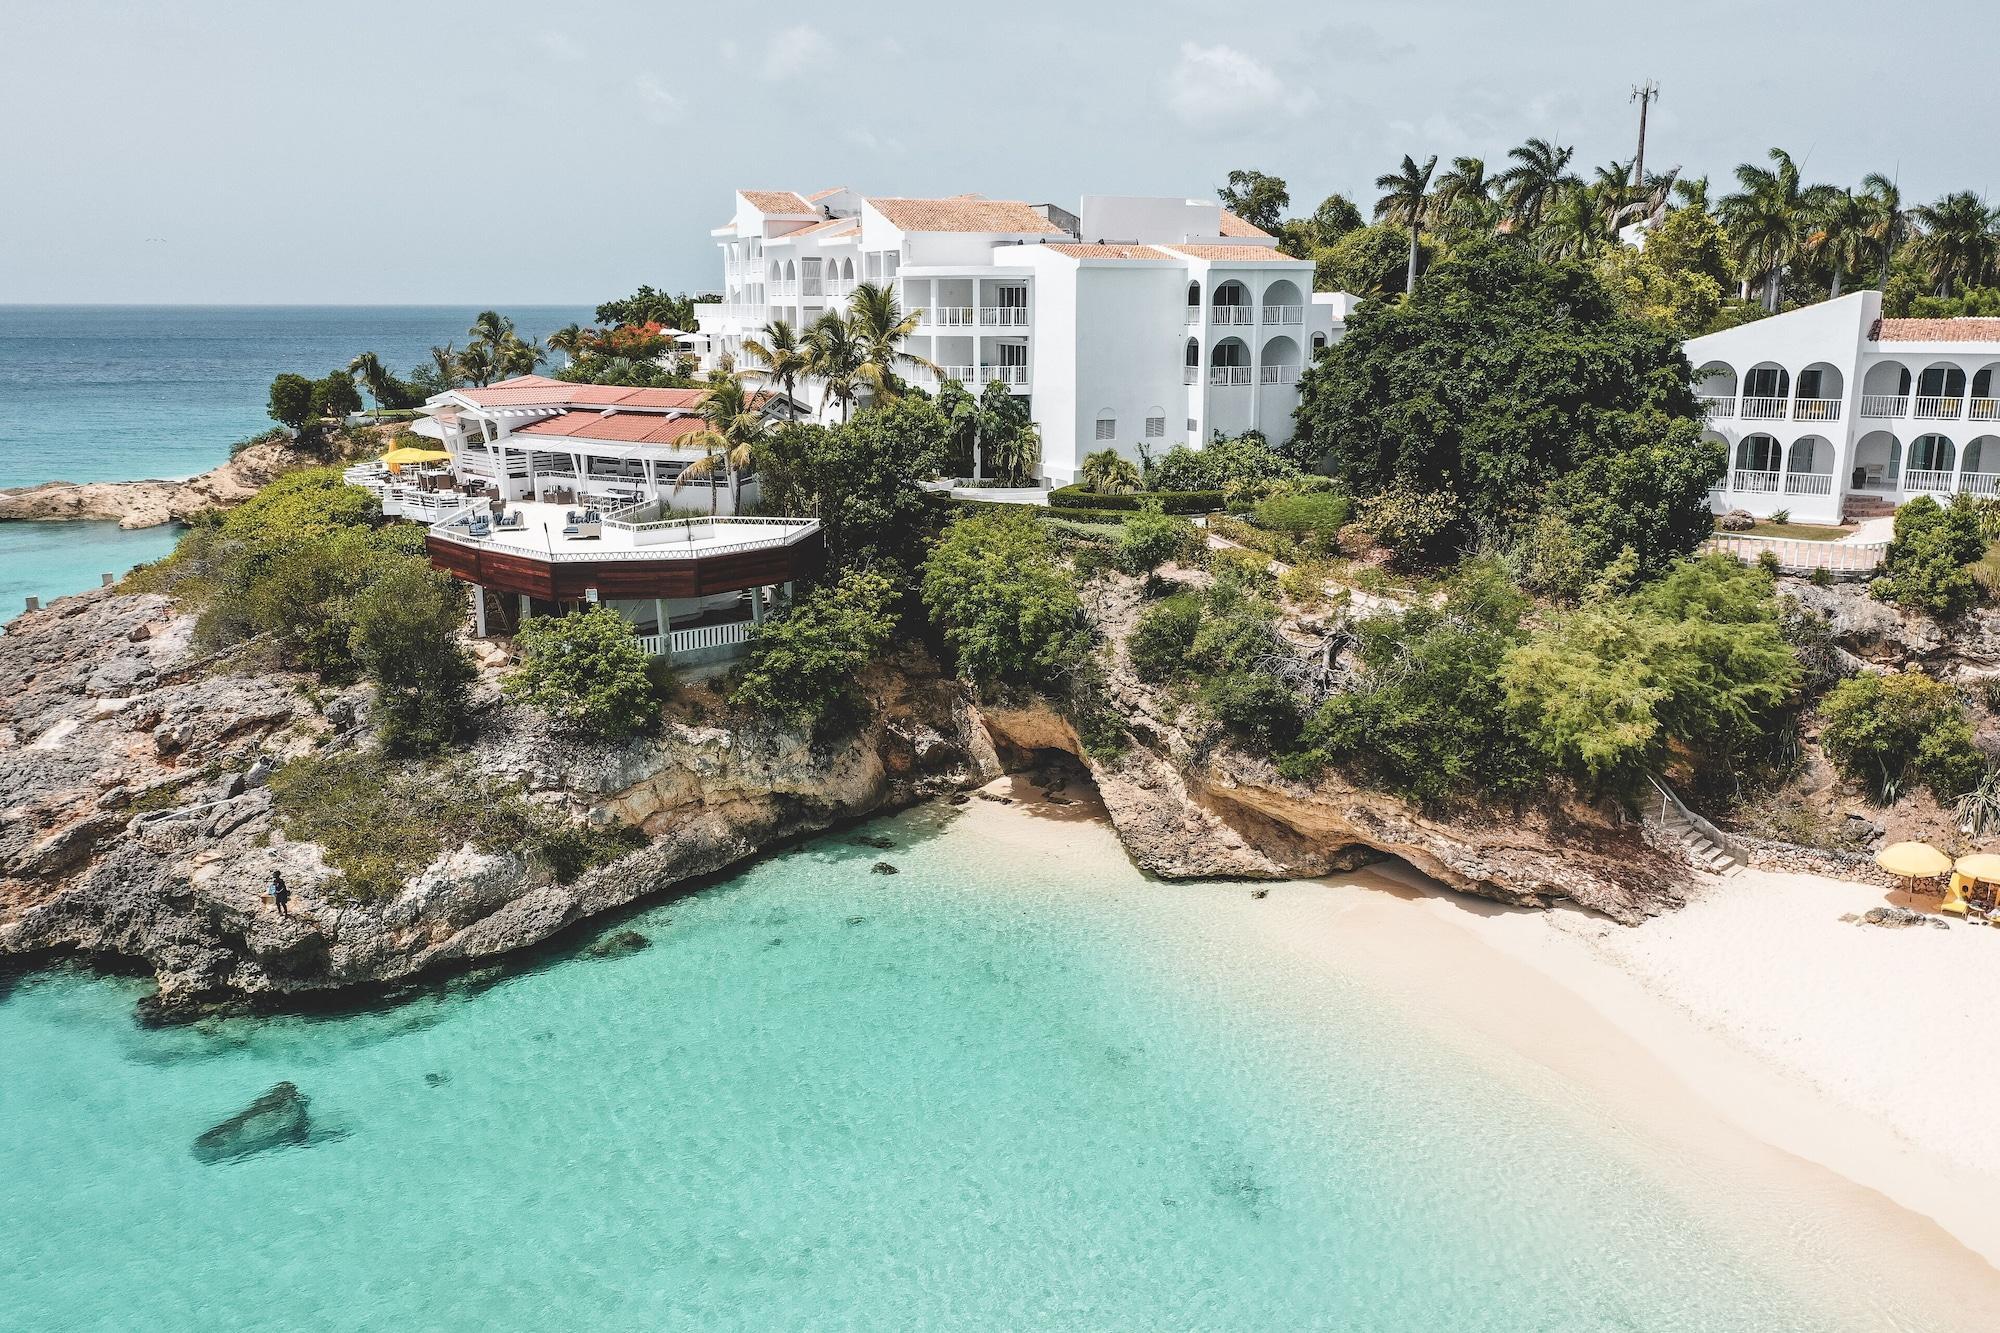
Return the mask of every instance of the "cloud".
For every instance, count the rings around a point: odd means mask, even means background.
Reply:
[[[644,115],[655,124],[669,124],[685,110],[686,104],[684,100],[661,83],[654,75],[638,75],[633,85]]]
[[[1206,46],[1184,41],[1167,90],[1168,105],[1180,121],[1192,127],[1216,128],[1236,125],[1260,117],[1301,115],[1316,99],[1309,89],[1292,89],[1274,69],[1247,53],[1225,45]]]
[[[580,62],[586,58],[587,51],[573,36],[558,30],[544,30],[537,35],[537,43],[547,55],[556,60],[571,63]]]
[[[833,54],[833,46],[829,39],[817,29],[807,24],[798,24],[783,29],[772,39],[761,69],[761,76],[768,81],[785,81],[829,61]]]

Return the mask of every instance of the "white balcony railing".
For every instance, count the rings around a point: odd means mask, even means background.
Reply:
[[[1198,383],[1200,374],[1198,366],[1184,366],[1184,384],[1191,385]]]
[[[1861,400],[1860,415],[1864,417],[1877,418],[1890,418],[1901,417],[1906,412],[1909,400],[1907,395],[1864,395]]]
[[[1027,383],[1028,368],[1024,365],[985,365],[980,368],[980,377],[982,382],[996,381],[1015,386],[1021,386]]]
[[[1254,322],[1254,309],[1248,305],[1234,306],[1217,305],[1212,307],[1211,322],[1216,325],[1247,326]]]
[[[771,288],[771,296],[779,298],[797,297],[797,284],[781,282],[774,284]]]
[[[802,295],[810,297],[820,297],[824,295],[824,287],[823,280],[819,278],[807,278],[802,280],[801,285]]]
[[[1788,400],[1782,397],[1748,396],[1741,399],[1740,410],[1741,416],[1748,419],[1780,419],[1785,416]]]
[[[1776,494],[1780,488],[1781,473],[1777,471],[1739,470],[1733,476],[1733,491],[1743,494]]]
[[[978,378],[977,367],[969,366],[943,365],[939,367],[943,379],[955,380],[965,385],[976,385]]]
[[[1953,486],[1953,473],[1949,470],[1917,469],[1905,469],[1903,475],[1903,488],[1908,491],[1942,494],[1950,494]]]
[[[2000,496],[2000,473],[1961,473],[1958,482],[1958,490],[1962,493],[1985,497]]]
[[[968,327],[972,325],[974,312],[971,306],[942,306],[928,309],[925,313],[924,322],[936,327]]]
[[[1281,304],[1265,304],[1262,308],[1262,319],[1265,324],[1284,325],[1293,325],[1301,323],[1304,309],[1303,305]]]
[[[1913,416],[1922,419],[1957,419],[1962,415],[1964,401],[1962,397],[1920,396],[1915,399]]]
[[[1786,476],[1784,480],[1784,493],[1792,495],[1812,495],[1823,496],[1832,494],[1832,475],[1828,473],[1814,473],[1798,474],[1794,473]]]
[[[2000,398],[1984,397],[1974,397],[1969,400],[1969,419],[1976,421],[1993,421],[2000,420]]]
[[[1699,395],[1698,400],[1710,418],[1728,418],[1735,416],[1736,406],[1736,399],[1732,396],[1710,395]]]
[[[1251,383],[1252,369],[1247,366],[1215,366],[1210,368],[1210,385],[1217,386],[1247,385]]]
[[[686,653],[698,650],[747,644],[755,627],[751,621],[738,621],[671,631],[665,635],[634,635],[635,639],[643,651],[655,656]]]
[[[1835,421],[1840,418],[1842,402],[1838,398],[1801,398],[1794,401],[1793,418],[1800,421]]]
[[[1029,323],[1027,307],[1011,306],[981,306],[980,323],[985,326],[994,327],[1024,327]]]
[[[1201,306],[1188,306],[1186,310],[1185,323],[1190,326],[1197,325],[1201,318]]]
[[[1265,365],[1260,368],[1259,383],[1266,385],[1279,385],[1295,383],[1298,367],[1286,365]]]

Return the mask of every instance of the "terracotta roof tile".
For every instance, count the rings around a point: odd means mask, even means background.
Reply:
[[[815,203],[843,192],[847,187],[842,186],[826,188],[806,196],[807,201]]]
[[[670,445],[702,429],[706,423],[696,415],[670,417],[655,413],[614,411],[608,414],[590,410],[573,410],[517,428],[513,434],[587,439],[601,442]]]
[[[1160,261],[1171,260],[1175,257],[1149,245],[1090,243],[1047,243],[1045,248],[1079,260],[1147,260]]]
[[[2000,342],[2000,317],[1965,317],[1940,319],[1892,318],[1878,319],[1869,331],[1870,341],[1897,342]]]
[[[857,232],[859,228],[857,221],[851,217],[836,217],[823,220],[770,239],[770,244],[807,236],[818,236],[829,238]]]
[[[1247,245],[1170,244],[1161,247],[1177,254],[1206,261],[1235,263],[1280,261],[1290,263],[1304,263],[1271,247]]]
[[[768,214],[809,214],[815,211],[809,203],[794,191],[740,190],[737,192],[760,212]]]
[[[692,409],[705,399],[706,391],[698,388],[636,388],[623,386],[576,384],[539,376],[523,376],[479,388],[469,388],[458,391],[481,407],[532,406],[624,407],[663,409]]]
[[[1220,234],[1225,237],[1254,238],[1268,238],[1270,234],[1225,208],[1221,214]]]
[[[970,196],[941,199],[870,198],[867,202],[895,227],[911,232],[987,232],[1036,235],[1061,234],[1061,229],[1025,204],[1017,201],[988,200]]]

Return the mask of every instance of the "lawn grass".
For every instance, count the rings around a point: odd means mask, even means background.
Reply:
[[[1718,535],[1724,536],[1733,535],[1815,541],[1835,541],[1849,535],[1852,530],[1842,527],[1795,523],[1778,523],[1767,521],[1759,521],[1748,531],[1737,533],[1726,533],[1718,529]]]

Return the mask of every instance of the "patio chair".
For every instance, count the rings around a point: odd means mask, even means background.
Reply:
[[[486,536],[491,532],[491,522],[485,514],[475,512],[472,516],[469,523],[469,533],[475,537]]]

